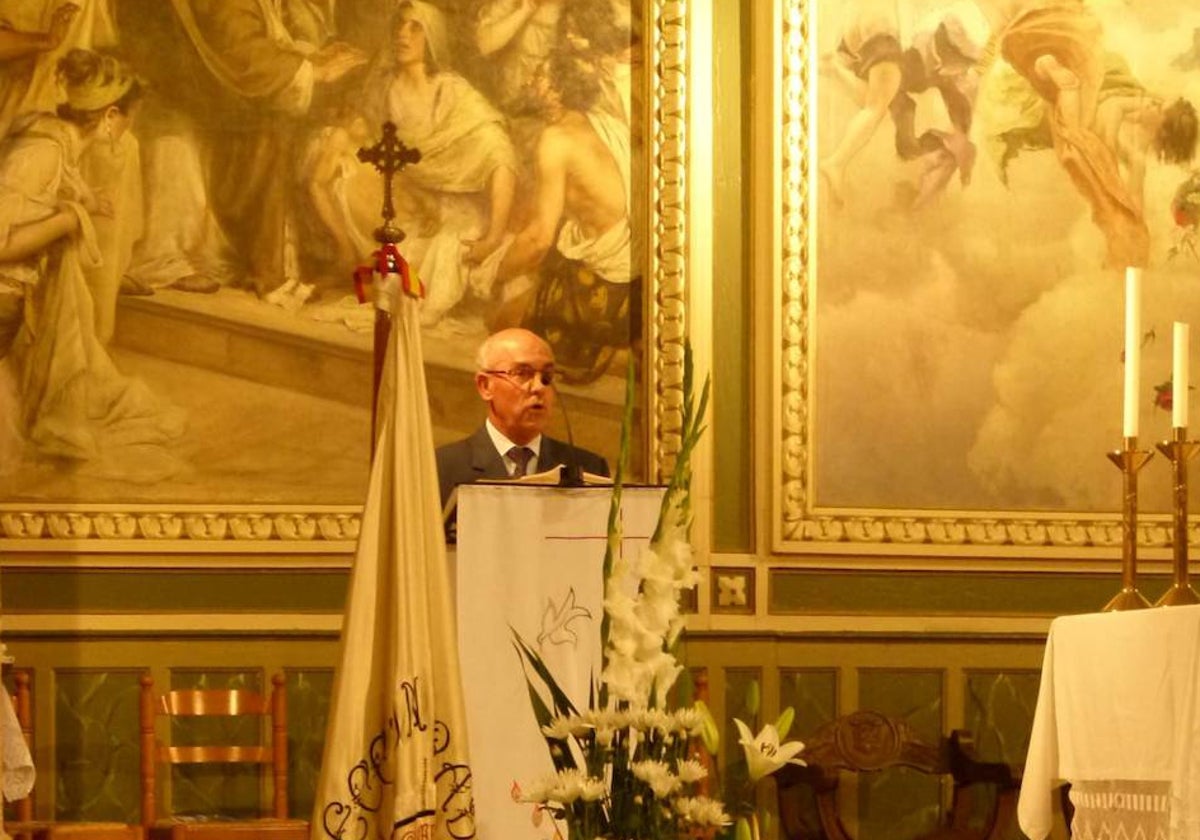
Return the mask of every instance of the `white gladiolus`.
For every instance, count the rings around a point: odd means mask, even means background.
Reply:
[[[636,553],[624,550],[619,491],[613,491],[605,558],[603,644],[603,669],[589,696],[589,707],[576,714],[554,716],[542,729],[555,762],[577,764],[515,793],[522,801],[537,803],[566,825],[566,836],[604,840],[634,837],[656,840],[708,835],[732,822],[719,801],[703,796],[686,796],[690,786],[708,777],[708,765],[687,756],[692,748],[689,737],[703,735],[710,750],[715,749],[716,727],[700,701],[688,709],[667,711],[667,695],[684,669],[672,653],[686,623],[679,604],[681,593],[701,581],[688,539],[691,523],[689,457],[702,431],[708,390],[707,383],[698,405],[691,397],[691,354],[685,350],[683,412],[677,460],[650,545]],[[560,710],[562,689],[536,648],[517,638],[530,692],[552,693]],[[547,714],[535,695],[533,703],[539,715]],[[623,430],[622,453],[628,452],[627,429]]]

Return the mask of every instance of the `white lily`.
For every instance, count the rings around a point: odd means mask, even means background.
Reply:
[[[804,761],[794,757],[805,748],[801,741],[792,741],[781,744],[778,731],[774,724],[767,723],[757,736],[752,733],[748,726],[739,719],[733,719],[740,733],[739,743],[743,746],[747,761],[749,778],[753,783],[773,773],[786,764],[805,765]]]

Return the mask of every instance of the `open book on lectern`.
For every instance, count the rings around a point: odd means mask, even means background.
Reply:
[[[558,464],[545,471],[529,474],[517,478],[495,479],[486,479],[474,483],[480,484],[558,486],[562,484],[563,470],[567,469],[566,465]],[[447,539],[453,541],[453,523],[456,513],[458,498],[458,486],[451,491],[443,508],[443,522],[447,527]],[[613,482],[612,478],[580,470],[582,478],[582,486],[611,486]]]

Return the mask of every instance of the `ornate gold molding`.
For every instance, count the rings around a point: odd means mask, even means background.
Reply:
[[[9,540],[68,540],[75,544],[81,541],[158,541],[192,540],[210,542],[228,541],[254,543],[273,541],[300,542],[343,542],[357,539],[360,525],[360,507],[342,506],[317,509],[234,509],[211,506],[195,506],[188,509],[129,506],[46,505],[30,509],[29,505],[0,504],[0,548]]]
[[[646,412],[650,444],[648,481],[661,480],[672,472],[682,418],[683,351],[686,327],[686,191],[688,36],[687,3],[682,0],[653,0],[648,30],[650,72],[648,77],[650,162],[651,168],[647,241],[652,288],[646,304],[646,325],[649,349],[647,389],[652,409]]]
[[[779,266],[778,331],[780,342],[777,419],[781,439],[777,454],[779,480],[778,495],[780,516],[776,542],[787,543],[805,539],[807,505],[809,498],[808,475],[808,331],[810,267],[809,252],[809,182],[810,160],[809,125],[808,13],[805,0],[784,0],[780,25],[782,148],[780,196],[781,221]]]

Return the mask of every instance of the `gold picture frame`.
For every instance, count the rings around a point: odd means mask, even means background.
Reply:
[[[361,506],[333,504],[219,504],[126,503],[119,499],[92,499],[85,501],[0,501],[0,565],[124,564],[131,560],[161,565],[202,565],[342,567],[348,564],[358,534]],[[683,373],[686,268],[684,243],[687,220],[684,186],[686,173],[687,9],[681,0],[644,0],[642,54],[647,69],[643,119],[646,156],[641,198],[648,209],[641,234],[647,243],[640,423],[643,437],[635,442],[649,482],[669,473],[676,446]]]
[[[894,435],[896,424],[914,421],[872,412],[867,400],[829,423],[834,409],[820,411],[836,387],[843,400],[866,368],[829,349],[826,337],[850,320],[846,300],[863,290],[828,289],[831,260],[823,234],[846,248],[862,246],[877,229],[850,226],[854,202],[867,203],[901,243],[914,216],[895,211],[888,194],[840,193],[840,217],[829,210],[835,188],[822,171],[847,119],[828,121],[835,83],[824,78],[844,41],[832,8],[804,0],[776,0],[772,25],[775,154],[773,164],[771,423],[770,550],[797,563],[857,567],[877,556],[910,558],[914,567],[1012,558],[1074,568],[1094,568],[1096,559],[1115,559],[1122,543],[1121,478],[1104,454],[1120,446],[1122,268],[1100,267],[1105,241],[1084,200],[1063,173],[1053,151],[1025,148],[1008,165],[1005,196],[1029,239],[1038,239],[1039,207],[1020,204],[1030,196],[1024,166],[1051,173],[1063,206],[1069,204],[1074,263],[1030,262],[1047,275],[1007,328],[1032,330],[1028,315],[1070,286],[1090,320],[1064,325],[1062,348],[1082,334],[1085,352],[1044,353],[1039,364],[1065,381],[1073,376],[1100,385],[1086,394],[1088,409],[1071,424],[1056,415],[1058,453],[1032,432],[1007,449],[988,441],[992,486],[957,498],[957,485],[929,504],[935,493],[915,493],[916,503],[903,498],[855,498],[849,477],[828,495],[823,482],[837,465],[867,476],[879,451],[903,448],[908,440]],[[1169,415],[1157,397],[1170,373],[1170,319],[1200,312],[1196,297],[1180,283],[1187,268],[1179,253],[1181,231],[1171,228],[1170,202],[1190,174],[1156,158],[1145,191],[1152,246],[1145,306],[1155,310],[1146,337],[1156,355],[1143,372],[1143,447],[1169,437]],[[1197,56],[1190,29],[1163,28],[1171,7],[1141,28],[1122,30],[1106,21],[1107,49],[1160,85],[1175,79],[1181,86],[1149,97],[1168,102],[1189,92],[1184,81],[1155,70]],[[1169,483],[1161,466],[1144,472],[1143,507],[1136,539],[1151,560],[1165,560],[1171,540]],[[955,210],[964,215],[993,173],[984,146],[993,113],[981,112],[987,85],[982,83],[969,136],[979,149],[972,180],[951,179],[946,193],[964,200]],[[892,120],[884,117],[874,139],[878,155],[861,155],[850,170],[852,179],[881,161],[893,169],[874,183],[898,184],[906,177]],[[946,452],[935,442],[897,454],[886,475],[936,473]],[[938,12],[959,12],[973,4],[899,3],[901,45]],[[998,343],[982,387],[996,389],[998,402],[1011,395],[1012,347]],[[998,47],[978,28],[976,68],[982,75],[996,68]],[[962,445],[960,471],[966,475],[968,457],[978,457],[982,433],[968,443],[945,441],[946,449]],[[1007,226],[990,231],[1001,261],[1014,245]],[[1058,487],[1044,462],[1048,452],[1062,459],[1053,463],[1075,483]],[[879,283],[866,291],[883,300],[876,313],[893,304],[892,290]],[[931,401],[930,411],[954,412],[953,400]],[[1030,504],[1008,504],[1025,487]],[[975,503],[991,492],[1004,503]],[[885,317],[869,328],[887,333]],[[1006,419],[1022,418],[1012,402]],[[1050,241],[1059,229],[1047,225],[1044,235]],[[964,352],[964,345],[951,345],[947,353]],[[1159,33],[1143,44],[1136,37]],[[1047,383],[1046,402],[1056,396]],[[878,381],[867,378],[864,393]],[[1190,542],[1200,536],[1191,525]]]

